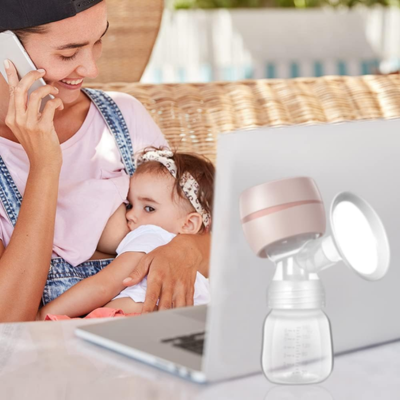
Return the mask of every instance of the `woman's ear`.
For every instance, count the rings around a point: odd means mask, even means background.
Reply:
[[[200,230],[202,226],[203,221],[202,217],[199,213],[195,212],[193,212],[186,215],[183,220],[183,224],[180,229],[179,233],[184,234],[197,234]]]

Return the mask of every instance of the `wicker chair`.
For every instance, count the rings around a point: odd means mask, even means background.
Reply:
[[[217,134],[244,128],[248,129],[260,126],[278,126],[294,124],[317,124],[352,120],[400,117],[400,75],[381,76],[342,77],[332,76],[317,78],[302,78],[283,80],[254,80],[235,82],[215,82],[204,84],[176,84],[154,85],[119,83],[90,86],[107,91],[120,91],[128,93],[136,97],[144,104],[167,138],[171,147],[184,151],[192,151],[204,154],[214,161],[216,156],[216,142]]]
[[[107,0],[108,18],[110,25],[108,33],[103,39],[103,57],[98,61],[99,71],[99,76],[92,82],[138,82],[143,74],[150,57],[157,37],[161,22],[164,5],[164,0]]]

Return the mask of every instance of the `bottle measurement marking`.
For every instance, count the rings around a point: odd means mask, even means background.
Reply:
[[[284,361],[284,367],[290,370],[292,375],[301,375],[305,373],[304,367],[307,363],[308,352],[311,347],[311,328],[308,326],[301,325],[291,328],[285,328],[283,337]]]

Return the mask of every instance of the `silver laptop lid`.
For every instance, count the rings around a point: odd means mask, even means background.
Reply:
[[[256,257],[246,242],[240,222],[239,197],[243,190],[264,182],[295,176],[309,176],[315,180],[323,198],[328,221],[329,206],[337,193],[345,191],[351,191],[367,200],[374,208],[381,218],[387,233],[391,250],[391,266],[386,277],[376,283],[363,280],[341,262],[333,268],[323,271],[319,275],[325,288],[327,305],[324,311],[331,320],[335,354],[400,338],[400,318],[397,318],[400,301],[400,268],[396,267],[400,260],[400,213],[398,209],[400,202],[400,190],[398,182],[400,173],[400,120],[379,120],[327,125],[274,128],[263,128],[252,131],[242,131],[218,137],[217,170],[210,280],[212,292],[212,305],[208,315],[208,336],[204,361],[204,370],[208,378],[214,380],[247,374],[261,371],[260,362],[263,324],[267,313],[267,287],[274,273],[274,267],[271,261]],[[328,223],[327,234],[331,230]]]

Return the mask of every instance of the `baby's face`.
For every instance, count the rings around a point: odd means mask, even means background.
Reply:
[[[139,173],[132,176],[130,183],[128,198],[130,205],[127,209],[126,218],[128,222],[128,226],[131,231],[141,226],[150,224],[158,226],[172,233],[178,234],[184,222],[186,214],[184,211],[184,200],[170,197],[174,187],[174,179],[170,174]]]

